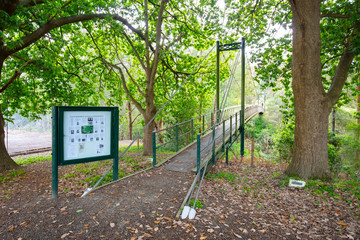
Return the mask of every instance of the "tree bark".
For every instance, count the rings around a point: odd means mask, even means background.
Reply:
[[[129,113],[128,111],[129,123],[129,140],[132,140],[132,134],[133,126],[132,117],[132,113],[131,104],[129,100],[128,105],[128,109]]]
[[[335,133],[336,121],[336,111],[335,107],[332,111],[332,132]]]
[[[152,136],[152,132],[154,131],[155,127],[155,121],[152,121],[149,125],[145,130],[144,132],[143,145],[143,155],[146,156],[152,155],[153,151]],[[147,105],[146,110],[144,117],[145,123],[145,125],[148,124],[156,113],[156,108],[153,103],[151,106]],[[153,100],[151,100],[152,104],[153,102]]]
[[[9,155],[5,145],[5,122],[0,106],[0,172],[6,170],[14,169],[19,167],[19,165],[17,165]]]
[[[295,121],[294,150],[292,160],[286,172],[289,175],[296,175],[305,178],[315,177],[320,178],[326,178],[330,177],[330,173],[328,163],[328,151],[327,147],[328,135],[328,120],[332,105],[328,99],[323,87],[321,77],[321,69],[320,52],[321,48],[320,25],[320,0],[306,1],[297,1],[289,0],[292,8],[293,16],[293,57],[292,62],[293,84],[295,111]]]

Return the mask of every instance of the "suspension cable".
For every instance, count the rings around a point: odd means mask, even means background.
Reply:
[[[177,89],[170,97],[162,106],[152,118],[145,126],[142,130],[137,136],[124,151],[119,157],[120,160],[129,149],[133,144],[143,133],[153,121],[156,117],[174,97],[184,85],[197,70],[200,66],[213,50],[214,49],[216,45],[214,45],[206,55],[194,69],[184,82],[180,85]],[[110,171],[113,167],[113,165],[111,165],[111,166],[98,181],[94,186],[94,187],[87,191],[82,195],[82,197],[84,196],[97,187],[98,185],[103,179]]]

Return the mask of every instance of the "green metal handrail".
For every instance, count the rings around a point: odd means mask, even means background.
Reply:
[[[162,147],[170,143],[175,141],[175,149],[177,153],[181,144],[180,142],[182,137],[190,136],[186,140],[187,145],[194,141],[194,136],[198,130],[205,132],[212,128],[215,124],[214,116],[219,116],[221,115],[226,116],[232,113],[242,106],[232,106],[218,111],[205,114],[174,125],[169,127],[152,132],[153,152],[153,167],[156,163],[157,150]],[[167,131],[175,131],[174,137],[170,139],[165,142],[160,142],[160,145],[157,144],[157,140],[162,138],[156,136]],[[190,124],[189,128],[190,130],[183,132],[179,133],[179,128],[184,126],[186,124]],[[210,121],[206,121],[206,116],[210,116]],[[209,126],[207,129],[207,124]],[[190,142],[188,141],[190,137]]]
[[[239,135],[240,131],[238,131],[241,125],[240,120],[238,116],[240,116],[241,110],[231,115],[227,118],[222,121],[215,124],[210,128],[202,132],[197,134],[197,172],[200,171],[201,167],[204,164],[201,161],[202,152],[204,152],[211,145],[212,149],[211,156],[212,164],[215,164],[216,156],[216,140],[222,137],[222,152],[226,152],[228,155],[228,147],[226,147],[226,136],[228,131],[230,132],[229,137],[229,141],[230,145],[236,140]],[[212,134],[210,141],[207,139],[208,143],[201,149],[201,137],[208,133],[211,128]],[[222,124],[222,134],[216,138],[216,129],[220,129]],[[233,121],[233,116],[235,119],[235,128],[236,130],[233,138],[233,131],[232,129],[234,124]],[[226,128],[227,121],[230,125]],[[210,155],[206,154],[205,157]]]

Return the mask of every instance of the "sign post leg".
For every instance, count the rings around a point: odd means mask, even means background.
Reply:
[[[52,110],[52,198],[58,198],[58,158],[57,154],[58,144],[58,138],[57,140],[58,134],[58,107],[53,105]]]
[[[52,198],[58,198],[58,167],[56,158],[53,154],[52,159]]]
[[[113,135],[112,139],[113,143],[113,150],[114,154],[113,165],[113,181],[119,180],[118,179],[119,174],[118,170],[119,158],[119,111],[117,107],[114,111],[113,118],[112,123],[113,121]]]
[[[115,157],[113,160],[113,181],[119,180],[118,179],[118,174],[119,176],[118,169],[119,158],[120,157],[116,156]]]

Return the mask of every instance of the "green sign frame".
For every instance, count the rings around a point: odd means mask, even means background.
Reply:
[[[52,192],[53,198],[58,198],[58,166],[77,164],[110,159],[114,159],[113,170],[113,180],[118,180],[118,158],[119,124],[119,112],[118,107],[73,106],[53,106],[52,111]]]

